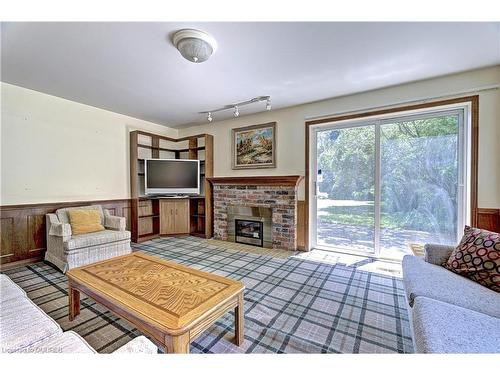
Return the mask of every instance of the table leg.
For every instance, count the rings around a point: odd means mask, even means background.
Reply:
[[[236,308],[235,309],[235,337],[236,345],[240,346],[243,344],[244,340],[244,303],[243,292],[238,295],[238,304]]]
[[[167,353],[180,354],[189,354],[190,350],[190,338],[189,331],[183,334],[178,336],[173,336],[169,337],[166,343],[165,348]]]
[[[70,284],[68,288],[69,306],[69,321],[73,321],[75,317],[79,315],[80,311],[80,292],[72,287]]]

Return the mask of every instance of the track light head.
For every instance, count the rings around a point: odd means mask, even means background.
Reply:
[[[234,117],[238,117],[239,115],[239,111],[238,106],[234,106]]]
[[[212,122],[213,120],[213,118],[211,112],[208,112],[207,117],[208,122]]]
[[[266,102],[266,110],[269,111],[272,109],[271,102],[270,98],[268,98]]]

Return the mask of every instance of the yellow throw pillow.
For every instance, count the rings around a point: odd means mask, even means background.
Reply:
[[[101,231],[106,229],[101,224],[101,217],[98,210],[68,210],[67,212],[69,216],[71,228],[74,235],[82,234]]]

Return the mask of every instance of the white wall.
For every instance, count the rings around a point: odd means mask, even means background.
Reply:
[[[331,99],[298,106],[231,119],[183,129],[179,129],[179,137],[205,132],[214,135],[214,176],[261,175],[305,175],[305,121],[309,118],[363,110],[395,104],[405,101],[417,101],[440,96],[452,96],[458,92],[467,91],[474,93],[474,89],[481,87],[500,84],[500,66],[478,70],[387,88]],[[479,173],[478,206],[485,208],[500,208],[500,90],[480,91],[479,118]],[[231,170],[231,129],[244,126],[277,121],[277,169]],[[299,198],[304,199],[304,184],[302,183],[299,190]]]
[[[139,129],[174,137],[206,132],[214,135],[214,172],[216,176],[253,175],[276,175],[305,174],[304,139],[305,132],[304,121],[309,118],[363,110],[410,100],[418,100],[455,93],[480,87],[500,84],[500,66],[443,77],[278,110],[177,130],[4,83],[1,84],[1,205],[32,203],[126,198],[130,197],[129,180],[129,157],[128,134],[130,130]],[[478,206],[486,208],[500,208],[500,90],[480,91],[479,179]],[[277,121],[277,169],[232,170],[230,157],[231,143],[231,128]],[[304,199],[304,184],[299,188],[299,198]]]
[[[130,197],[129,170],[129,131],[139,129],[177,138],[177,130],[49,95],[8,84],[1,83],[1,205],[108,199],[122,199]]]

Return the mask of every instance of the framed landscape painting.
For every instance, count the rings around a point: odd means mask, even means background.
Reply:
[[[263,168],[276,168],[276,122],[256,125],[240,128],[232,129],[232,169],[238,169]]]

